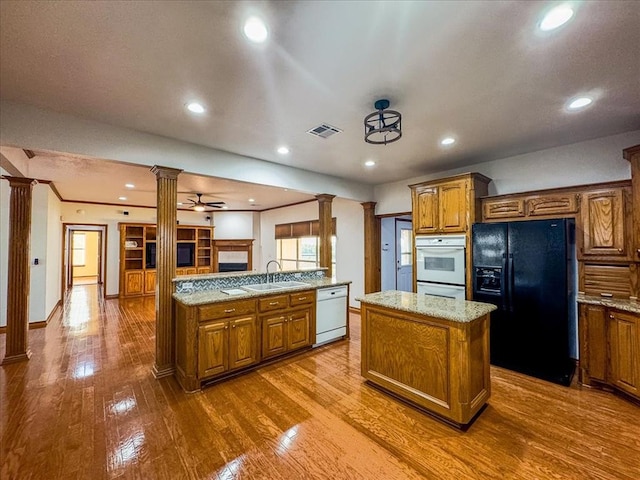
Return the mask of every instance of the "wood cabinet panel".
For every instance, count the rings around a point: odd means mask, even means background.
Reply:
[[[463,232],[467,230],[467,220],[466,222],[467,210],[466,193],[467,181],[457,181],[444,184],[439,187],[439,199],[438,197],[439,206],[438,210],[440,231],[446,233]]]
[[[609,311],[609,340],[611,363],[610,379],[612,384],[632,395],[640,396],[640,317],[629,313],[616,311]]]
[[[197,270],[197,274],[206,274],[211,273],[211,268],[209,267],[198,267]]]
[[[438,187],[427,187],[416,189],[414,197],[414,207],[413,211],[414,219],[414,232],[421,234],[436,233],[439,227],[438,216]]]
[[[564,215],[578,212],[579,206],[578,195],[574,193],[568,194],[545,195],[528,197],[526,201],[526,211],[529,216],[556,215]]]
[[[588,295],[605,296],[611,296],[621,298],[629,298],[631,293],[630,270],[627,265],[603,265],[587,263],[582,264],[582,275],[579,289]]]
[[[126,271],[124,276],[125,284],[125,295],[129,296],[132,295],[142,295],[144,292],[144,271]]]
[[[279,315],[275,316],[263,317],[262,324],[262,358],[267,358],[285,353],[287,351],[286,334],[286,329],[287,315]]]
[[[256,312],[256,300],[240,300],[238,301],[233,301],[210,304],[197,307],[199,320],[202,321],[213,319],[217,319],[228,318],[252,314]]]
[[[315,303],[315,290],[308,290],[305,291],[293,293],[289,295],[289,303],[291,307],[302,305],[306,304]]]
[[[211,322],[200,326],[198,334],[198,377],[201,379],[220,374],[228,371],[228,322],[222,321],[220,322]]]
[[[618,257],[625,258],[628,253],[625,238],[625,210],[623,189],[610,189],[593,192],[588,192],[583,195],[581,214],[582,240],[581,257],[598,256]]]
[[[288,295],[279,295],[277,296],[272,296],[265,298],[261,298],[258,300],[260,312],[265,312],[282,309],[288,307]]]
[[[249,317],[240,318],[230,321],[229,340],[229,369],[231,370],[251,365],[258,362],[257,341],[257,330],[255,316],[247,316]]]
[[[604,382],[607,376],[607,320],[605,307],[601,306],[582,304],[579,309],[580,353],[580,359],[581,379],[582,383],[590,384],[592,379]]]
[[[150,270],[152,271],[146,270],[144,276],[145,274],[145,294],[153,294],[155,293],[156,281],[156,271],[154,270]]]
[[[310,331],[311,313],[309,309],[305,309],[291,314],[288,319],[287,337],[287,348],[289,351],[298,349],[310,345]]]
[[[524,199],[498,200],[492,200],[488,199],[483,201],[483,217],[485,220],[492,219],[502,219],[523,217],[525,216],[524,203]]]

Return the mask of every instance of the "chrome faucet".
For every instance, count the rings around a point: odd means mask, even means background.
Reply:
[[[275,263],[280,271],[282,268],[278,261],[274,260],[270,260],[266,265],[266,282],[268,285],[269,281],[269,268],[270,264]]]

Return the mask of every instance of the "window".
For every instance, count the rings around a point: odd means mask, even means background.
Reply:
[[[86,263],[86,237],[84,233],[80,233],[74,232],[72,239],[72,266],[77,267],[84,267]]]
[[[277,259],[283,270],[306,270],[315,269],[320,267],[319,256],[319,237],[315,236],[304,236],[306,237],[276,239],[277,255]],[[334,279],[336,274],[336,261],[335,257],[336,247],[336,235],[331,236],[332,256],[332,271]]]

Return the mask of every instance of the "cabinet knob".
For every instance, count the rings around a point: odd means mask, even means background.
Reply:
[[[623,251],[623,249],[622,248],[618,248],[618,252],[622,253]]]
[[[228,325],[225,325],[224,329],[226,329],[224,330],[228,329]]]
[[[302,301],[306,300],[306,296],[304,297],[300,297],[299,296],[298,301]]]
[[[270,302],[269,304],[270,306],[274,306],[278,305],[278,302]]]
[[[613,314],[609,314],[609,318],[612,319],[614,319],[615,318]]]
[[[226,313],[231,313],[235,312],[235,308],[231,309],[227,309],[223,311]]]
[[[233,326],[232,324],[232,328],[236,328],[236,327],[235,323]]]

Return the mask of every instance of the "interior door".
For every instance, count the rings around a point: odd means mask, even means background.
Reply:
[[[396,229],[396,290],[411,292],[413,291],[412,279],[413,265],[413,240],[412,223],[410,220],[396,219],[395,225]]]

